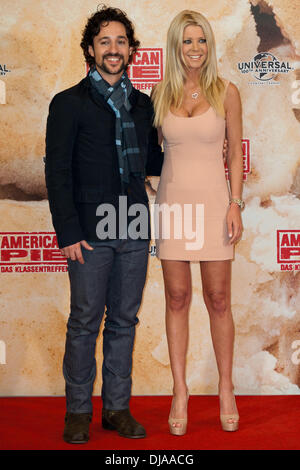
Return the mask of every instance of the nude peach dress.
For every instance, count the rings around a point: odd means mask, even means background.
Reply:
[[[229,239],[226,222],[226,217],[229,206],[229,192],[223,160],[223,146],[225,134],[225,119],[215,113],[214,108],[210,107],[203,114],[190,117],[179,117],[169,111],[163,122],[162,128],[165,157],[155,203],[155,232],[157,257],[161,259],[196,261],[233,259],[235,249],[229,243]]]

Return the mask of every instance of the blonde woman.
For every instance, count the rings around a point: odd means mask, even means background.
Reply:
[[[234,245],[242,235],[241,209],[245,206],[242,200],[243,163],[242,158],[242,125],[240,96],[236,86],[218,76],[214,36],[210,25],[203,15],[194,11],[184,10],[176,16],[169,27],[167,39],[166,71],[163,81],[158,84],[152,95],[155,112],[155,124],[164,140],[165,158],[156,200],[157,257],[161,259],[165,287],[166,307],[166,327],[171,367],[174,382],[172,403],[169,418],[170,433],[180,436],[186,432],[187,420],[188,391],[185,370],[188,339],[188,315],[191,297],[191,281],[190,262],[200,262],[203,296],[209,315],[212,340],[219,374],[219,394],[221,426],[224,431],[234,431],[238,429],[239,416],[233,391],[232,371],[234,336],[234,325],[231,310],[231,262],[234,256]],[[227,139],[230,192],[226,180],[222,151],[226,131]],[[180,232],[180,227],[190,228]]]

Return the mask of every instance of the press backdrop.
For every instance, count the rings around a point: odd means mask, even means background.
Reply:
[[[130,75],[136,87],[149,94],[152,86],[163,77],[167,28],[174,16],[184,8],[202,12],[210,21],[215,33],[220,74],[234,83],[240,90],[243,106],[244,130],[244,198],[247,206],[243,213],[244,231],[242,239],[237,246],[233,265],[232,306],[236,329],[234,376],[236,394],[298,394],[300,383],[300,144],[299,130],[300,106],[299,55],[300,51],[300,0],[218,0],[164,0],[117,0],[111,5],[124,9],[134,22],[141,47],[130,70]],[[59,257],[49,211],[43,171],[45,129],[49,103],[54,94],[77,83],[86,75],[86,67],[80,46],[81,34],[88,16],[97,9],[98,0],[1,0],[0,31],[0,232],[0,395],[63,395],[64,385],[61,369],[69,304],[69,287],[65,261]],[[172,386],[164,323],[164,295],[160,262],[155,257],[152,243],[147,281],[135,344],[133,376],[133,394],[170,394]],[[217,369],[212,347],[207,313],[202,298],[199,264],[192,264],[193,298],[190,314],[190,335],[187,370],[187,381],[192,394],[213,394],[217,392]],[[152,178],[148,191],[152,203],[158,179]],[[101,376],[98,372],[94,394],[100,394]],[[101,335],[97,345],[98,364],[102,358]]]

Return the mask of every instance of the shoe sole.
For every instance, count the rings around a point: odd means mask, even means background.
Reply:
[[[62,436],[64,441],[69,444],[84,444],[88,442],[89,442],[89,436],[88,436],[84,439],[79,440],[77,439],[72,439],[64,435]]]
[[[69,444],[85,444],[89,442],[89,440],[82,441],[81,439],[81,441],[69,440],[64,439],[65,442]]]
[[[117,431],[119,436],[126,438],[135,439],[139,439],[144,438],[146,437],[146,433],[145,435],[136,436],[133,436],[125,435]]]

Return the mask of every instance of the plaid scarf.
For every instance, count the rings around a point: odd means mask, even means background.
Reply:
[[[90,70],[89,75],[92,85],[104,98],[116,115],[115,140],[117,150],[120,176],[123,194],[129,183],[129,174],[145,179],[145,171],[138,144],[134,122],[130,114],[131,105],[128,99],[133,87],[125,71],[120,80],[113,86],[109,85],[102,77],[99,73],[96,68]]]

